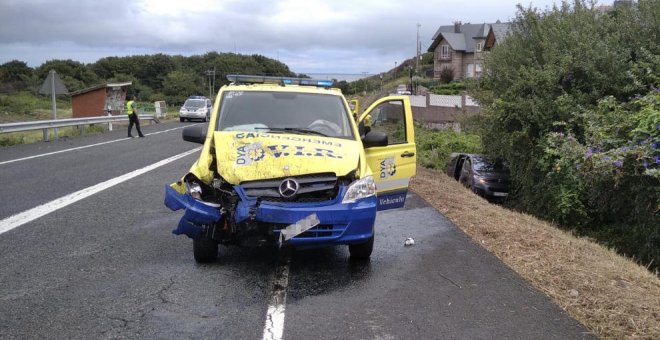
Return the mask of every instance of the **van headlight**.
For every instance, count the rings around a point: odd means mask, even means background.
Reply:
[[[357,180],[350,184],[346,192],[342,201],[342,204],[354,203],[358,200],[373,196],[376,194],[376,186],[372,176],[367,176],[363,178],[358,180]]]
[[[198,200],[200,200],[202,191],[201,186],[197,183],[193,181],[186,181],[185,183],[189,193],[192,197]]]

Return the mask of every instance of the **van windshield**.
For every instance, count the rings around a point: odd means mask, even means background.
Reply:
[[[226,91],[223,96],[217,127],[218,131],[254,131],[270,133],[290,133],[323,135],[328,137],[353,138],[353,132],[350,124],[349,115],[341,96],[309,93],[280,92],[266,91]]]
[[[494,161],[488,158],[482,157],[473,157],[473,166],[476,171],[485,172],[490,172],[507,173],[508,170],[505,164],[500,160]]]
[[[205,100],[195,99],[189,99],[187,100],[186,100],[183,106],[185,107],[196,108],[200,108],[205,106],[206,105],[206,101]]]

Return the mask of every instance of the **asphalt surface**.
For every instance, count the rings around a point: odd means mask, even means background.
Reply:
[[[276,268],[289,265],[283,338],[292,339],[580,339],[592,337],[581,325],[472,240],[415,194],[410,194],[405,208],[378,213],[375,248],[370,262],[351,262],[346,246],[308,251],[281,252],[274,248],[221,247],[219,262],[200,266],[193,261],[191,240],[171,234],[182,213],[169,211],[163,204],[163,186],[179,179],[196,159],[196,152],[0,234],[0,339],[209,339],[262,339]],[[0,149],[0,226],[9,217],[71,193],[198,147],[181,140],[181,126],[190,125],[177,122],[143,126],[146,138],[125,139],[125,127],[113,133]],[[9,163],[2,162],[104,142],[111,143]],[[403,247],[407,236],[415,239],[415,246]]]

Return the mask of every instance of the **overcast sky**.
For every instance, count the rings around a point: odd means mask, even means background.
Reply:
[[[78,0],[0,0],[0,64],[16,59],[27,62],[29,66],[35,67],[50,59],[70,59],[90,64],[103,57],[161,53],[186,56],[214,51],[247,54],[259,54],[282,61],[297,73],[377,73],[391,69],[394,65],[414,55],[417,23],[423,51],[427,49],[437,28],[460,20],[464,23],[477,23],[507,21],[515,17],[517,3],[544,9],[560,0],[466,0],[351,0],[281,0]]]

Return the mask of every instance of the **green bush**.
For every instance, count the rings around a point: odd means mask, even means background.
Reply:
[[[634,5],[621,7],[611,14],[603,14],[593,10],[585,1],[578,0],[541,12],[535,9],[520,7],[511,34],[486,56],[484,74],[476,84],[471,84],[471,93],[481,104],[483,113],[478,122],[486,146],[501,153],[510,166],[515,188],[511,203],[520,209],[596,237],[615,237],[601,241],[654,266],[659,264],[658,252],[637,250],[657,243],[660,226],[660,104],[660,47],[656,39],[660,17],[660,7],[657,0],[641,0]],[[623,226],[627,226],[628,235],[622,236]]]
[[[457,82],[453,83],[437,85],[432,87],[431,90],[434,94],[443,95],[457,95],[466,90],[466,87],[464,83],[460,82]]]
[[[449,160],[451,153],[457,152],[474,153],[482,153],[481,139],[478,135],[456,132],[452,130],[438,130],[426,128],[420,125],[416,125],[415,130],[416,142],[418,154],[418,163],[425,167],[444,171]]]
[[[7,94],[0,94],[0,114],[15,115],[35,115],[35,110],[51,110],[52,104],[50,96],[39,95],[27,92],[18,92],[9,95]],[[56,103],[58,109],[70,109],[71,107],[70,97],[66,96],[57,96]]]
[[[446,67],[442,69],[440,73],[440,79],[442,83],[449,83],[453,81],[454,79],[454,69],[451,67]]]

